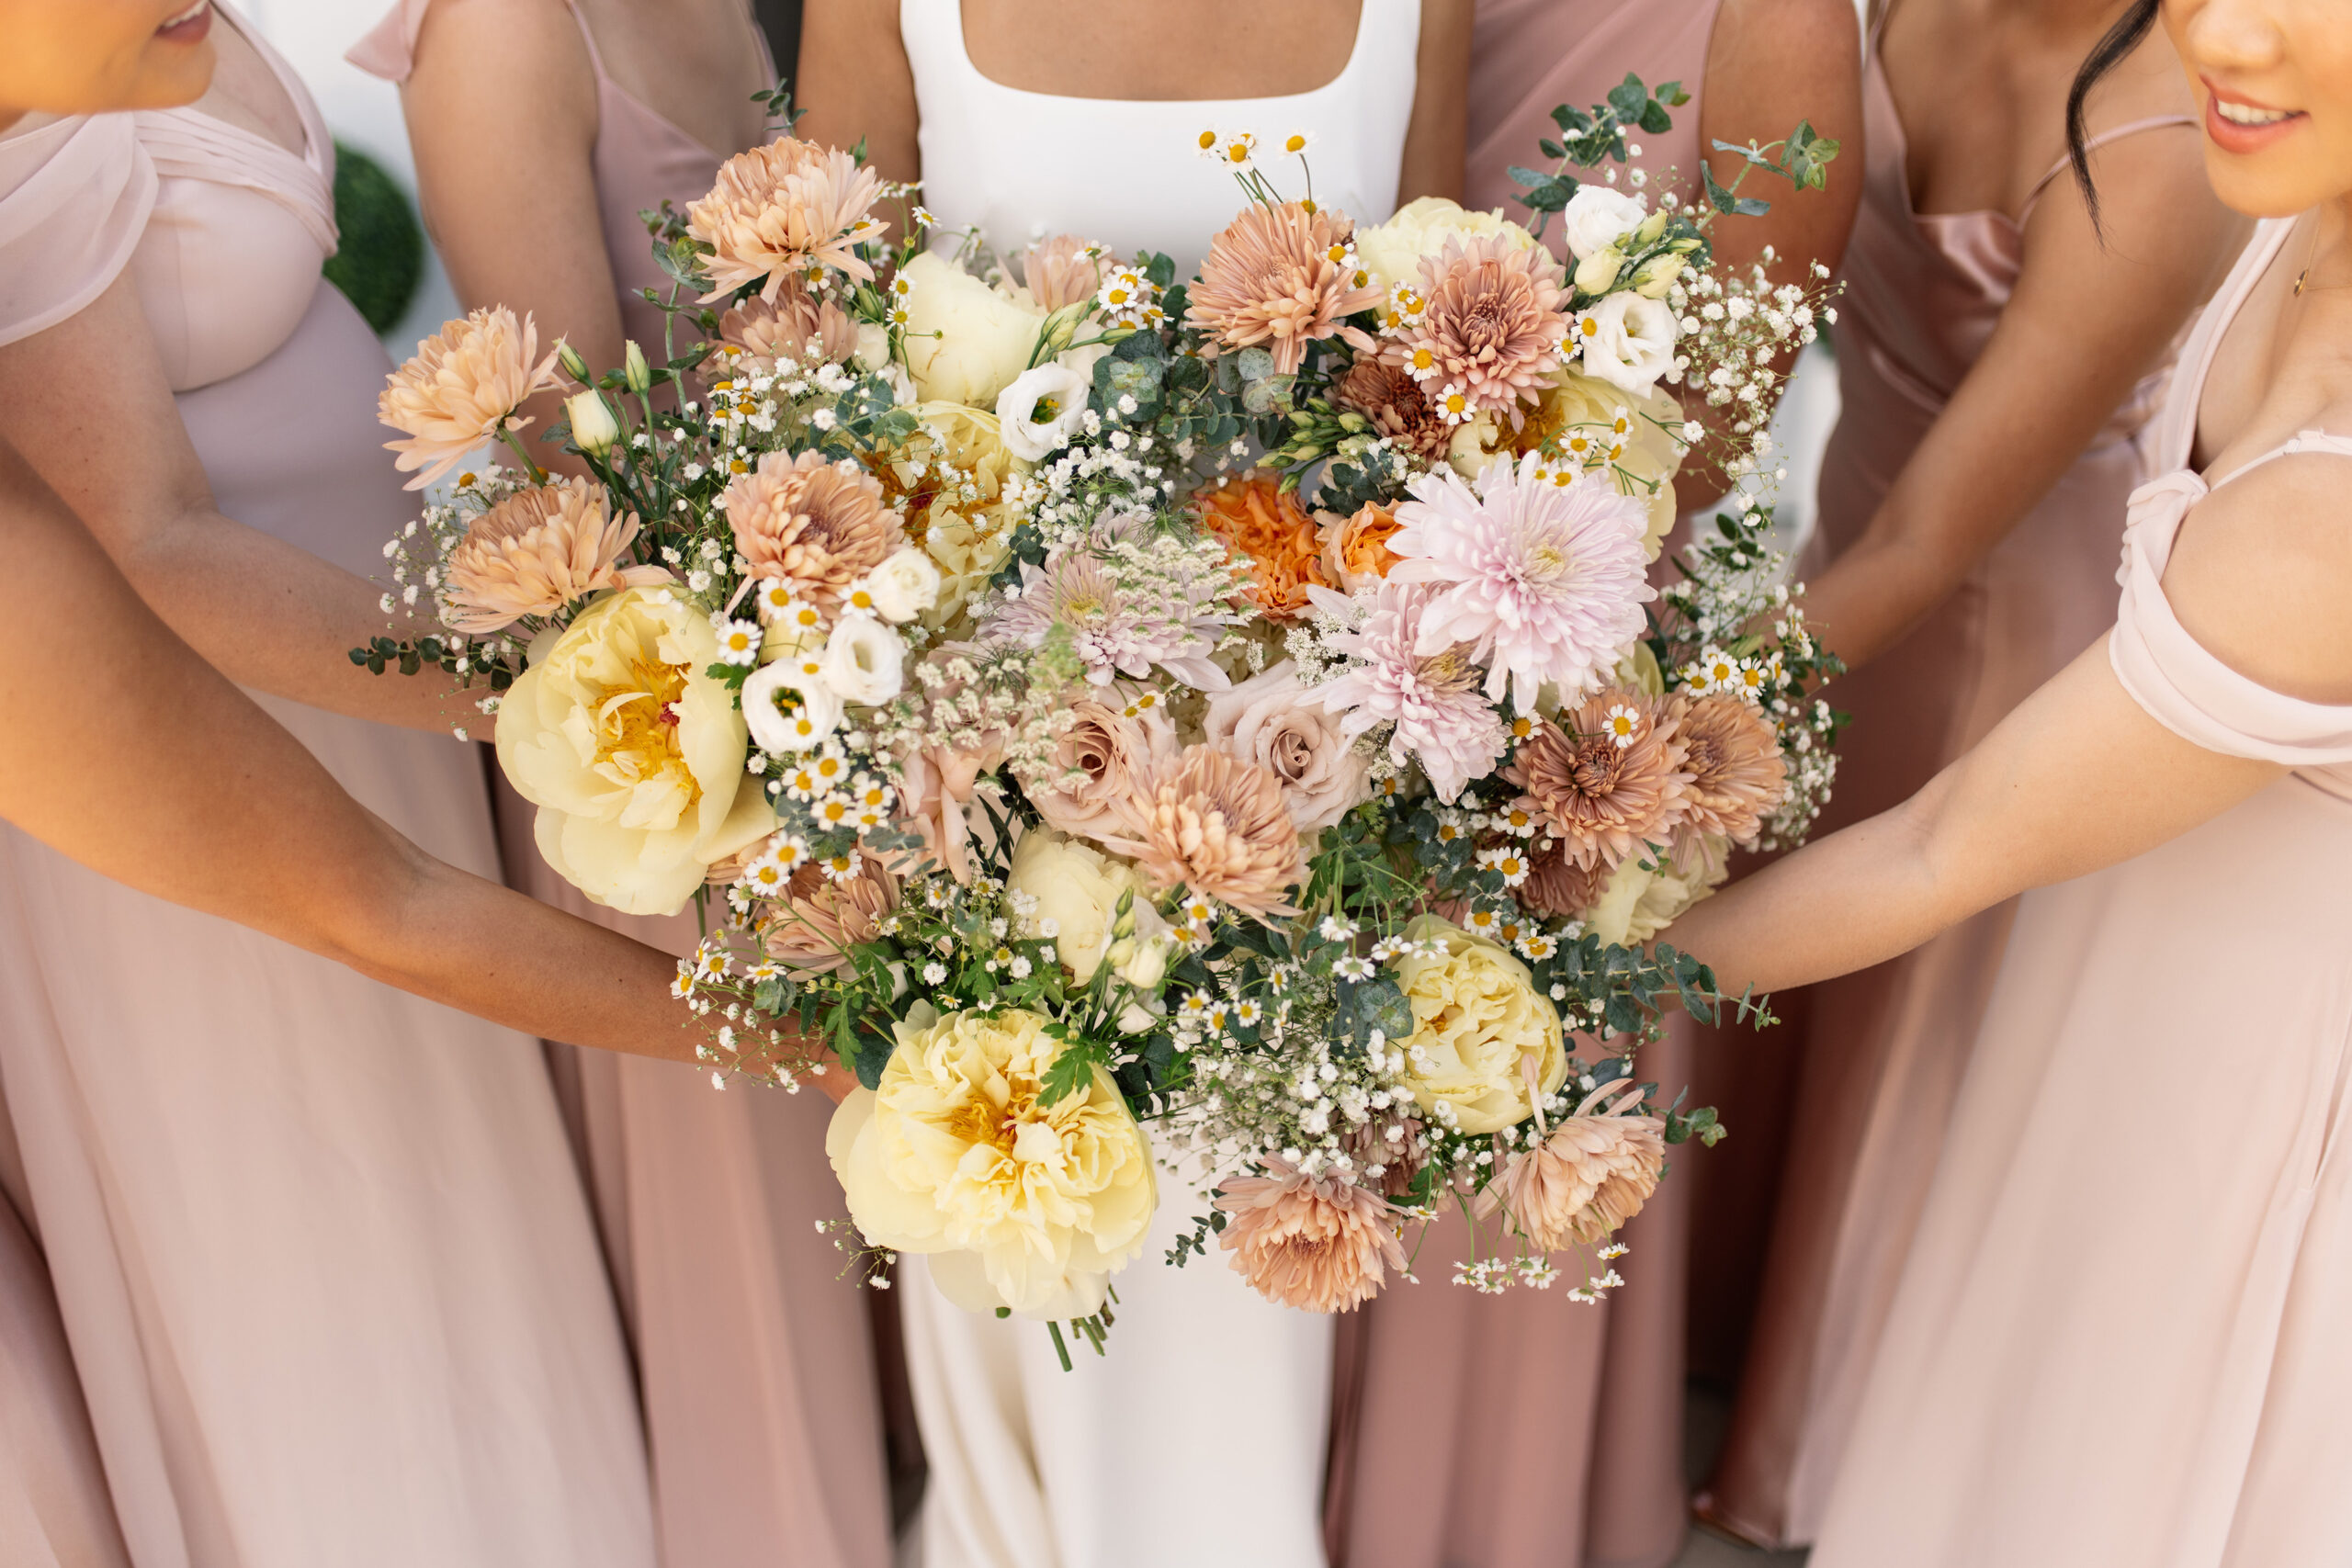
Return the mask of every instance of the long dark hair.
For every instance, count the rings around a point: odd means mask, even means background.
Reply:
[[[2086,98],[2096,84],[2131,54],[2147,38],[2158,17],[2161,0],[2133,0],[2126,11],[2098,41],[2075,74],[2067,98],[2065,122],[2069,160],[2075,183],[2081,190],[2096,230],[2098,224],[2098,199],[2088,164],[2085,115]]]

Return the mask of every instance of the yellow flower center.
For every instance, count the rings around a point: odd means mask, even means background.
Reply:
[[[595,770],[615,782],[637,783],[667,775],[684,786],[691,797],[698,789],[679,746],[677,705],[686,690],[686,671],[640,652],[629,660],[629,682],[603,691],[597,711]]]

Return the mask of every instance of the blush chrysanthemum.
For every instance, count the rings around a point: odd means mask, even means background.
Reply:
[[[500,632],[525,615],[548,615],[572,601],[601,590],[661,581],[671,575],[658,567],[621,567],[616,563],[640,530],[635,514],[613,515],[601,487],[575,477],[513,494],[473,520],[449,558],[441,618],[450,629],[471,636]]]
[[[1404,1274],[1408,1261],[1389,1205],[1382,1195],[1336,1177],[1311,1178],[1277,1156],[1266,1158],[1266,1176],[1231,1176],[1219,1185],[1214,1206],[1229,1217],[1220,1239],[1237,1270],[1266,1299],[1304,1311],[1325,1313],[1350,1311],[1376,1296],[1390,1272]]]
[[[1289,813],[1279,777],[1267,770],[1204,745],[1194,745],[1148,777],[1123,828],[1127,836],[1104,839],[1104,847],[1132,858],[1150,886],[1161,892],[1180,886],[1262,921],[1296,914],[1283,895],[1306,875],[1299,832]]]
[[[1736,696],[1717,694],[1675,700],[1679,736],[1686,749],[1686,766],[1692,778],[1685,790],[1690,825],[1702,833],[1719,833],[1743,845],[1753,842],[1765,818],[1787,795],[1786,768],[1772,726],[1757,709]]]
[[[1351,660],[1344,673],[1310,690],[1308,696],[1342,716],[1341,731],[1352,739],[1385,723],[1393,726],[1388,741],[1390,758],[1401,765],[1418,760],[1441,800],[1452,802],[1469,781],[1487,773],[1507,743],[1504,728],[1491,703],[1479,691],[1479,671],[1462,649],[1447,648],[1427,655],[1418,650],[1418,630],[1437,591],[1428,587],[1397,583],[1392,576],[1373,594],[1356,600],[1321,588],[1308,591],[1316,605],[1339,620],[1342,629],[1326,635],[1327,645]]]
[[[1216,236],[1190,297],[1187,321],[1211,334],[1212,346],[1233,351],[1263,344],[1272,354],[1276,373],[1287,375],[1297,371],[1308,343],[1335,334],[1348,316],[1373,308],[1385,296],[1354,263],[1349,249],[1352,221],[1337,209],[1253,202]]]
[[[787,282],[829,266],[862,281],[871,281],[873,270],[854,250],[858,243],[878,237],[888,226],[868,212],[882,192],[879,174],[841,151],[788,137],[737,154],[722,164],[711,191],[687,207],[686,232],[711,251],[704,267],[713,286],[700,302],[718,300],[748,284],[763,283],[762,297],[774,303]]]
[[[402,432],[408,439],[384,443],[398,455],[395,467],[401,471],[423,469],[404,488],[416,490],[443,476],[482,443],[526,428],[531,422],[515,415],[520,404],[537,393],[560,388],[556,351],[538,357],[535,323],[527,313],[520,321],[505,307],[485,307],[445,324],[439,333],[421,341],[416,354],[390,377],[378,402],[380,423]]]
[[[1563,487],[1543,475],[1541,455],[1530,454],[1515,462],[1498,458],[1482,472],[1474,487],[1447,469],[1417,479],[1396,514],[1401,526],[1388,546],[1400,558],[1388,581],[1438,585],[1420,619],[1416,650],[1428,655],[1465,644],[1486,671],[1485,693],[1498,703],[1508,692],[1521,713],[1533,713],[1541,688],[1555,685],[1564,702],[1574,702],[1591,690],[1645,625],[1642,606],[1657,595],[1645,580],[1646,505],[1619,492],[1610,474],[1588,474]]]
[[[1470,409],[1507,417],[1515,430],[1521,421],[1521,402],[1532,402],[1558,367],[1558,345],[1570,331],[1561,264],[1543,245],[1514,248],[1504,235],[1450,239],[1440,254],[1421,260],[1422,278],[1428,304],[1385,351],[1389,361],[1428,385],[1459,388]]]
[[[1568,728],[1540,721],[1500,776],[1524,792],[1518,802],[1536,814],[1544,828],[1564,843],[1566,855],[1579,866],[1612,868],[1653,843],[1666,845],[1687,815],[1685,750],[1677,732],[1677,714],[1634,691],[1613,690],[1600,694],[1564,716]],[[1633,719],[1625,734],[1612,733],[1610,720],[1630,714]]]

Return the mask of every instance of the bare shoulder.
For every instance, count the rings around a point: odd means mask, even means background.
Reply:
[[[2346,637],[2345,604],[2352,602],[2352,510],[2344,500],[2352,491],[2352,457],[2314,451],[2275,459],[2225,483],[2195,508],[2182,529],[2165,579],[2165,595],[2187,632],[2223,662],[2256,682],[2290,696],[2332,705],[2352,704],[2352,637]],[[2352,409],[2327,427],[2352,432]]]
[[[1838,101],[1849,97],[1859,104],[1861,31],[1856,7],[1848,0],[1722,0],[1710,42],[1706,91],[1753,103],[1788,99],[1817,119],[1836,112]]]
[[[415,72],[407,86],[412,96],[428,99],[439,113],[499,104],[534,115],[558,108],[586,111],[593,126],[595,88],[594,66],[577,18],[566,0],[434,0],[424,17],[415,45]]]

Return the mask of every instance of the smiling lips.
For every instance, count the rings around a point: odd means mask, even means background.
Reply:
[[[167,41],[176,43],[192,43],[201,40],[209,31],[212,14],[211,0],[196,0],[195,4],[165,19],[157,28],[157,36]]]
[[[2209,79],[2204,82],[2207,96],[2204,129],[2212,143],[2225,152],[2243,154],[2262,151],[2290,133],[2309,117],[2301,111],[2275,108],[2225,93]]]

